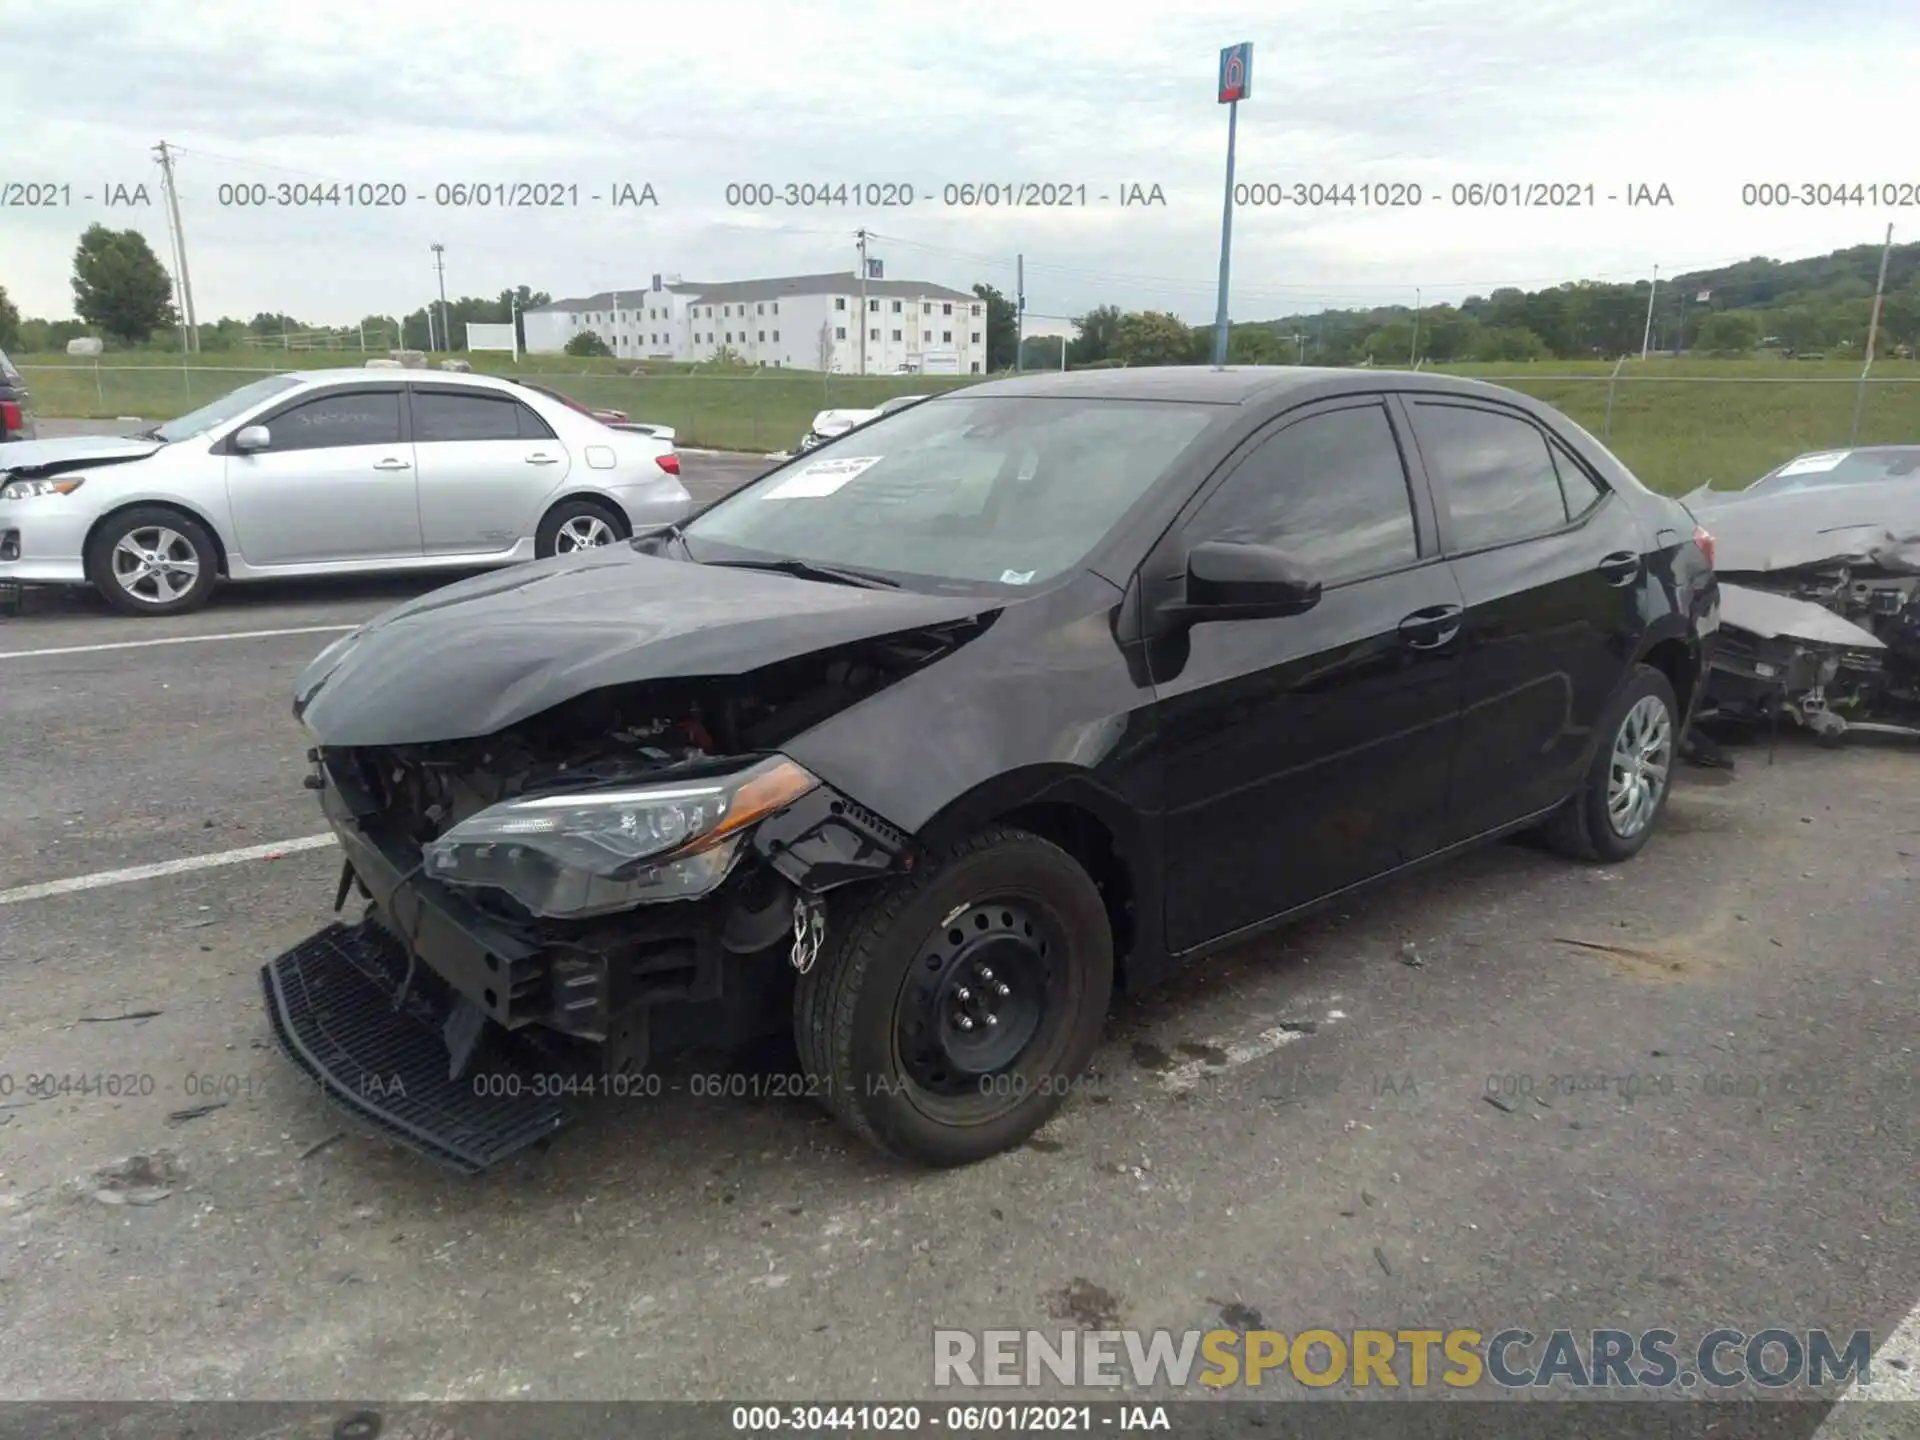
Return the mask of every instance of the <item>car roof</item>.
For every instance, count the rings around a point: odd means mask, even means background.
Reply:
[[[1514,402],[1518,393],[1509,388],[1477,380],[1431,372],[1358,367],[1253,366],[1167,366],[1031,373],[963,388],[948,395],[1153,400],[1239,405],[1269,403],[1291,392],[1364,378],[1369,385],[1385,389],[1418,389]]]
[[[403,382],[409,383],[473,385],[510,394],[525,388],[519,381],[470,372],[351,367],[341,367],[306,371],[280,372],[308,386]]]

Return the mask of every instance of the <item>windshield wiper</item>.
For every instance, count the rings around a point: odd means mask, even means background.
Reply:
[[[162,426],[157,425],[136,433],[133,438],[157,440],[166,443],[161,433]]]
[[[871,588],[901,588],[898,582],[860,570],[828,566],[793,558],[766,559],[737,559],[700,562],[720,567],[753,569],[787,574],[800,578]]]

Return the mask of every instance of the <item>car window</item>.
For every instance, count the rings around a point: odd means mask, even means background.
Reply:
[[[729,559],[736,550],[970,585],[1023,586],[1042,582],[1082,560],[1172,468],[1210,425],[1231,421],[1231,407],[1156,401],[1013,396],[943,398],[939,404],[909,406],[872,420],[823,455],[783,465],[700,514],[683,532],[695,560]]]
[[[1471,550],[1546,534],[1568,523],[1568,506],[1543,433],[1525,420],[1483,409],[1420,401],[1414,406],[1420,451],[1450,511],[1455,550]]]
[[[1920,468],[1920,449],[1897,449],[1884,451],[1853,451],[1817,452],[1799,456],[1747,487],[1746,494],[1765,494],[1791,490],[1912,478]]]
[[[1550,444],[1551,457],[1558,474],[1568,520],[1578,519],[1598,504],[1605,492],[1570,453],[1558,444]]]
[[[292,407],[269,420],[272,453],[323,448],[397,444],[401,440],[400,395],[398,391],[327,394]]]
[[[1192,538],[1269,545],[1312,566],[1324,585],[1409,564],[1419,558],[1415,524],[1403,459],[1383,405],[1370,404],[1311,415],[1285,427],[1248,455],[1201,507],[1189,529]]]
[[[529,411],[523,419],[525,407],[511,397],[475,392],[415,390],[413,396],[414,440],[418,443],[457,441],[511,440],[523,438],[539,438],[548,432]],[[537,429],[528,428],[529,419]]]

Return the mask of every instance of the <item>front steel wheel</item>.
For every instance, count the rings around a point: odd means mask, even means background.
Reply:
[[[1112,936],[1103,899],[1087,872],[1062,848],[1027,832],[996,826],[962,842],[909,877],[852,888],[829,912],[826,946],[796,986],[794,1032],[812,1090],[855,1132],[885,1151],[923,1165],[950,1166],[981,1160],[1018,1144],[1050,1119],[1080,1081],[1099,1038],[1113,983]]]

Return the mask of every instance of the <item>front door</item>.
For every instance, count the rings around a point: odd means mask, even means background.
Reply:
[[[1441,534],[1466,603],[1462,732],[1447,826],[1448,841],[1464,840],[1525,818],[1557,804],[1577,785],[1599,718],[1629,667],[1645,624],[1639,601],[1646,543],[1632,510],[1528,416],[1495,404],[1408,396],[1406,404],[1435,499]]]
[[[416,385],[412,391],[413,432],[419,471],[421,525],[427,555],[486,554],[509,550],[521,539],[533,536],[548,498],[558,490],[569,469],[569,454],[546,424],[530,408],[510,395],[468,388]]]
[[[422,549],[412,445],[404,439],[402,395],[398,386],[330,391],[296,402],[262,420],[271,435],[265,450],[226,454],[224,462],[229,505],[241,557],[248,565],[268,566],[418,557]]]
[[[1323,582],[1322,599],[1304,615],[1203,623],[1148,649],[1159,707],[1164,770],[1167,938],[1171,951],[1183,952],[1421,857],[1437,846],[1460,707],[1459,589],[1438,552],[1426,499],[1410,476],[1394,421],[1378,396],[1326,404],[1283,419],[1230,462],[1226,476],[1147,564],[1158,574],[1202,540],[1271,545],[1309,566]]]

